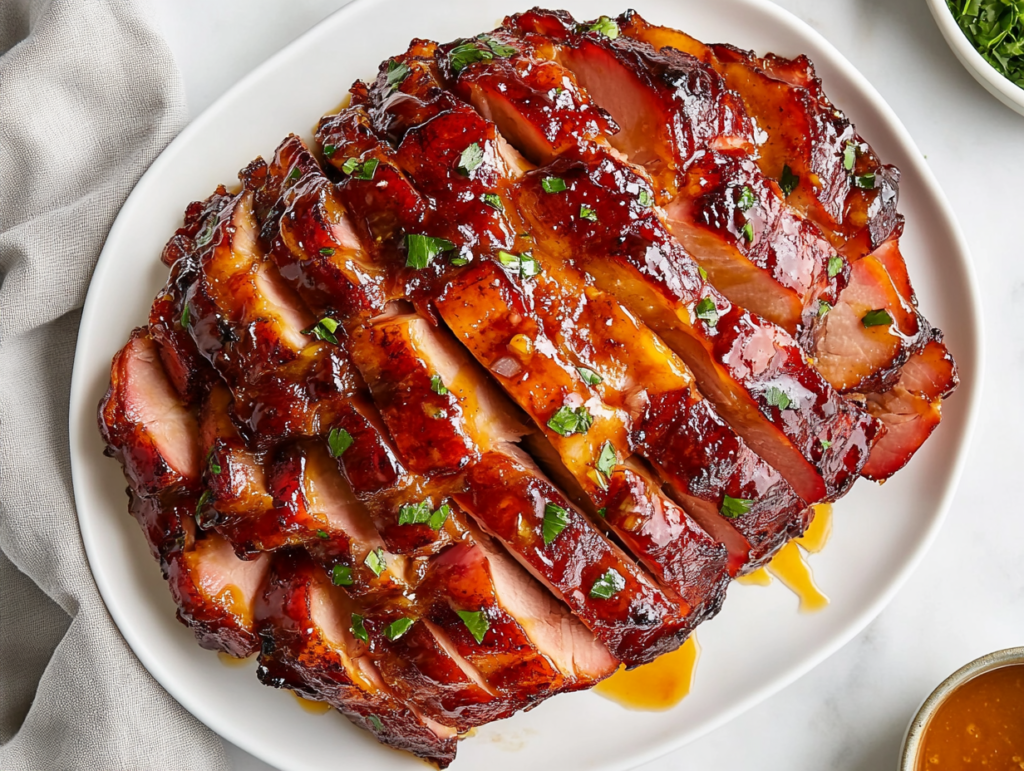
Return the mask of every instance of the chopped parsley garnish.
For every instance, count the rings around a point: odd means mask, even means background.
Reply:
[[[788,165],[784,165],[782,173],[779,179],[779,183],[784,196],[787,197],[797,188],[800,182],[800,177],[794,174]]]
[[[600,578],[595,581],[589,592],[590,598],[603,599],[608,599],[621,591],[625,588],[625,580],[615,569],[608,569]]]
[[[341,428],[332,428],[328,435],[328,442],[330,453],[335,458],[339,457],[353,444],[354,440],[350,433],[346,430]]]
[[[392,622],[385,628],[384,633],[389,640],[394,641],[400,639],[414,624],[414,620],[406,617],[401,617]]]
[[[298,167],[294,167],[288,178],[288,181],[294,181],[299,179],[302,175],[301,169]]]
[[[695,313],[697,318],[705,322],[708,326],[713,327],[717,325],[719,318],[718,310],[713,300],[709,297],[705,297],[698,302],[695,309]]]
[[[311,336],[335,345],[339,344],[335,333],[341,324],[336,320],[329,317],[325,317],[316,324],[306,330],[302,330],[302,334]]]
[[[461,267],[469,264],[469,259],[459,256],[450,259],[450,264],[454,266]]]
[[[838,255],[833,255],[828,259],[827,266],[827,274],[829,278],[834,278],[842,271],[844,263],[843,259]]]
[[[576,434],[585,434],[593,424],[593,418],[584,405],[574,409],[564,405],[557,411],[547,423],[548,427],[561,436],[566,437]]]
[[[990,65],[1017,86],[1024,88],[1024,11],[1019,4],[1005,0],[946,0],[959,27],[973,46]]]
[[[432,513],[427,523],[430,528],[435,531],[439,531],[444,525],[451,513],[451,507],[447,504],[442,504],[442,506]]]
[[[364,563],[378,578],[386,568],[386,560],[382,548],[378,548],[369,552],[364,560]]]
[[[566,182],[562,179],[557,177],[545,177],[541,183],[543,190],[547,193],[552,194],[565,191],[568,189]]]
[[[478,644],[482,642],[490,626],[488,619],[483,611],[466,611],[461,610],[455,611]]]
[[[764,397],[767,405],[776,407],[780,410],[784,410],[790,407],[793,403],[792,399],[780,388],[776,386],[771,386],[765,392]]]
[[[518,273],[521,278],[526,279],[533,277],[541,273],[540,263],[528,251],[520,255],[515,255],[505,251],[499,251],[498,256],[499,260],[503,266],[515,273]]]
[[[853,179],[854,183],[858,188],[865,189],[874,189],[875,185],[875,173],[869,172],[862,175],[856,176]]]
[[[757,200],[751,187],[749,186],[744,186],[741,191],[737,203],[738,208],[744,213],[754,206]]]
[[[577,371],[584,382],[588,385],[592,386],[597,385],[603,382],[603,378],[598,374],[592,370],[584,367],[576,367]]]
[[[407,254],[406,267],[421,269],[425,268],[435,257],[444,252],[454,250],[456,245],[445,239],[418,234],[407,234],[406,238]]]
[[[736,519],[748,513],[752,508],[754,501],[749,499],[735,498],[725,495],[720,508],[720,513],[727,518],[732,519]]]
[[[219,474],[222,472],[222,468],[215,456],[214,452],[214,448],[211,448],[207,459],[207,465],[212,474]]]
[[[212,498],[212,492],[209,490],[204,490],[197,502],[195,513],[198,518],[202,511]]]
[[[588,25],[584,25],[583,31],[592,31],[609,38],[614,39],[619,36],[620,29],[616,21],[606,16],[601,16],[595,23]]]
[[[431,378],[431,390],[435,393],[442,396],[449,394],[449,389],[444,384],[440,375],[433,375]]]
[[[315,534],[318,539],[324,540],[328,540],[330,537],[328,533],[322,529],[318,529]]]
[[[482,197],[484,203],[500,212],[504,212],[504,207],[500,196],[494,193],[485,193]]]
[[[703,281],[707,282],[708,278],[708,274],[706,270],[702,267],[698,265],[698,272],[700,276]]]
[[[190,309],[188,304],[186,303],[183,308],[180,318],[180,325],[184,328],[190,327],[191,322],[191,314]]]
[[[368,642],[369,638],[368,633],[363,623],[364,619],[362,615],[353,613],[351,617],[352,624],[350,630],[354,636],[364,642]]]
[[[376,732],[383,732],[383,723],[380,717],[374,714],[372,714],[367,717]]]
[[[823,450],[827,450],[832,446],[832,442],[828,440],[824,439],[820,439],[821,447],[822,445]]]
[[[885,326],[891,326],[893,323],[893,319],[887,310],[883,309],[876,309],[868,312],[862,319],[862,323],[864,327]]]
[[[209,217],[205,226],[196,239],[196,245],[201,248],[206,246],[212,241],[218,220],[216,216]]]
[[[597,510],[597,512],[598,516],[602,518],[606,518],[607,511],[607,507],[602,507]]]
[[[596,469],[607,477],[611,476],[617,461],[617,455],[615,450],[610,441],[606,441],[602,447],[601,451],[596,464]]]
[[[652,206],[654,202],[654,198],[649,191],[645,189],[641,189],[638,194],[637,199],[641,206],[648,207]]]
[[[358,179],[365,180],[372,180],[374,176],[379,163],[378,159],[372,158],[368,159],[364,162],[360,162],[357,158],[351,157],[342,165],[342,171],[346,174]]]
[[[817,314],[818,318],[824,317],[830,310],[831,312],[833,306],[828,302],[824,300],[819,300],[818,310]]]
[[[847,141],[843,153],[843,165],[846,171],[852,171],[856,162],[857,152],[857,146],[855,142],[851,141]]]
[[[561,533],[569,523],[569,518],[567,510],[551,502],[545,504],[542,529],[542,533],[545,546],[549,546]]]
[[[388,63],[386,83],[391,91],[397,90],[401,84],[410,73],[410,69],[406,64],[398,62],[391,58]]]
[[[424,524],[428,522],[432,513],[433,505],[432,500],[428,498],[418,503],[405,504],[400,507],[399,512],[398,525]]]
[[[332,583],[337,586],[350,586],[354,584],[351,567],[338,564],[333,567],[331,575]]]
[[[579,218],[590,221],[595,222],[598,220],[596,212],[590,207],[585,204],[582,204],[580,210]]]
[[[753,227],[751,221],[746,221],[741,229],[741,233],[748,242],[752,242],[754,238]]]
[[[478,62],[488,62],[493,60],[495,56],[507,58],[516,53],[516,49],[501,43],[488,36],[484,35],[479,37],[476,41],[467,42],[451,49],[448,53],[449,63],[455,73],[459,73],[469,65]],[[488,47],[481,47],[480,43]]]
[[[331,144],[328,144],[323,147],[323,152],[326,157],[331,157],[337,149],[335,145]]]
[[[472,143],[461,153],[459,162],[457,167],[457,171],[464,176],[469,176],[471,172],[478,168],[484,162],[484,152],[479,143]]]
[[[319,250],[319,254],[325,256],[333,256],[336,250],[331,247],[325,247],[320,249]]]

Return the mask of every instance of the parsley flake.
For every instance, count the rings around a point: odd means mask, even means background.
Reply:
[[[367,717],[376,732],[382,732],[384,728],[383,723],[380,717],[374,714],[372,714]]]
[[[752,242],[754,239],[753,227],[751,221],[746,221],[741,229],[741,233],[748,242]]]
[[[369,636],[364,624],[364,617],[359,614],[353,613],[351,617],[352,623],[350,629],[354,636],[364,642],[368,642]]]
[[[596,464],[596,469],[607,477],[611,476],[617,461],[617,454],[611,442],[607,440],[603,445]]]
[[[411,268],[422,269],[426,268],[435,257],[444,252],[454,250],[456,245],[445,239],[418,234],[407,234],[406,239],[407,255],[406,266]]]
[[[455,611],[478,644],[482,643],[487,631],[489,630],[490,624],[483,610],[477,611],[469,611],[460,610]]]
[[[435,393],[442,396],[449,394],[449,389],[444,385],[440,375],[433,375],[431,378],[431,390]]]
[[[754,206],[757,200],[755,196],[754,192],[750,186],[744,186],[741,191],[737,203],[738,208],[744,213]]]
[[[333,256],[336,250],[331,247],[325,247],[320,249],[319,250],[319,254],[325,256]]]
[[[602,599],[608,599],[621,591],[625,588],[625,579],[615,569],[608,569],[600,578],[595,581],[590,590],[589,594],[591,598]]]
[[[331,157],[337,149],[335,145],[331,144],[328,144],[323,147],[323,152],[326,157]]]
[[[648,207],[652,206],[654,202],[654,199],[651,193],[645,189],[641,189],[638,194],[637,199],[641,206]]]
[[[470,173],[482,165],[484,158],[484,152],[479,143],[472,143],[461,153],[459,162],[456,170],[461,174],[468,177]]]
[[[180,318],[180,324],[182,328],[186,328],[190,326],[191,322],[191,314],[190,309],[188,304],[186,303],[183,308]]]
[[[432,500],[428,498],[418,503],[403,504],[399,509],[398,525],[426,524],[430,518],[433,506]]]
[[[596,222],[598,218],[596,212],[590,207],[585,204],[582,204],[580,210],[579,218],[590,221]]]
[[[332,583],[337,586],[350,586],[354,584],[351,567],[338,564],[333,567],[331,575]]]
[[[380,576],[386,568],[386,560],[382,548],[379,547],[369,552],[363,562],[376,576]]]
[[[847,141],[844,148],[843,155],[843,166],[846,171],[852,171],[856,162],[857,152],[857,146],[855,142],[851,141]]]
[[[318,529],[315,534],[318,539],[324,540],[328,540],[330,537],[328,533],[322,529]]]
[[[821,447],[822,445],[823,450],[827,450],[832,446],[832,442],[828,440],[824,439],[820,439]]]
[[[616,21],[606,16],[601,16],[597,21],[592,24],[584,26],[584,31],[588,31],[595,32],[610,39],[614,39],[618,37],[620,33],[620,29]]]
[[[705,297],[697,303],[695,310],[695,314],[697,318],[705,322],[709,326],[714,328],[717,324],[719,319],[719,315],[717,307],[711,297]]]
[[[484,203],[500,212],[504,212],[504,207],[501,199],[499,195],[494,193],[486,193],[481,197]]]
[[[833,255],[828,259],[827,266],[827,274],[829,278],[834,278],[842,271],[844,263],[843,259],[838,255]]]
[[[201,248],[205,247],[212,241],[218,220],[217,216],[212,216],[207,219],[207,222],[204,228],[196,238],[196,245]]]
[[[752,508],[754,501],[749,499],[735,498],[725,495],[720,508],[720,513],[725,517],[731,519],[736,519],[748,513]]]
[[[393,59],[388,61],[386,83],[391,91],[396,91],[410,73],[410,68],[405,63],[400,63]]]
[[[887,310],[883,309],[876,309],[868,312],[862,319],[863,327],[886,326],[891,326],[893,323],[893,319]]]
[[[771,386],[766,391],[764,395],[765,401],[767,405],[776,407],[780,410],[784,410],[790,407],[793,403],[792,399],[781,389],[776,386]]]
[[[779,183],[784,196],[787,197],[799,186],[800,180],[799,176],[795,175],[788,165],[784,165],[782,173],[779,179]]]
[[[576,369],[582,379],[587,385],[594,386],[602,383],[603,379],[599,374],[590,369],[583,367],[576,367]]]
[[[817,315],[818,318],[824,317],[827,313],[831,311],[833,306],[828,302],[824,300],[819,300],[818,310]]]
[[[541,268],[539,262],[533,257],[531,252],[525,252],[520,255],[515,255],[505,251],[498,251],[498,258],[502,265],[510,270],[514,273],[518,273],[521,278],[526,279],[533,277],[541,273]]]
[[[456,74],[460,72],[470,65],[477,62],[487,62],[492,61],[495,55],[493,51],[486,48],[479,47],[476,42],[467,42],[451,49],[448,53],[448,60],[452,69]]]
[[[451,513],[451,509],[448,504],[444,504],[432,513],[427,523],[430,528],[435,531],[439,531],[444,525]]]
[[[315,337],[320,340],[336,345],[338,344],[338,340],[335,334],[340,324],[337,320],[329,317],[325,317],[316,324],[306,330],[302,330],[302,334]]]
[[[567,510],[553,503],[549,502],[545,504],[542,528],[542,534],[545,546],[549,546],[562,532],[569,523],[569,515]]]
[[[347,160],[340,169],[346,174],[354,178],[368,181],[374,178],[376,170],[379,165],[379,161],[374,157],[362,162],[356,158],[352,157]]]
[[[869,172],[862,175],[854,176],[853,181],[856,187],[868,190],[875,188],[875,173]]]
[[[593,424],[593,417],[584,405],[574,409],[564,405],[557,411],[547,423],[548,427],[561,436],[566,437],[576,434],[585,434]]]
[[[547,193],[552,194],[566,191],[568,187],[566,183],[563,179],[556,177],[545,177],[541,183],[543,190]]]
[[[332,428],[328,435],[328,443],[331,456],[335,458],[339,457],[354,443],[354,439],[347,430],[340,428]]]
[[[388,640],[395,641],[402,637],[414,624],[414,620],[406,617],[401,617],[392,622],[385,628],[384,633]]]

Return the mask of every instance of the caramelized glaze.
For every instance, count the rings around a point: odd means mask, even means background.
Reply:
[[[677,651],[663,655],[653,662],[631,670],[622,668],[606,680],[594,687],[595,692],[629,709],[647,711],[661,711],[669,709],[677,704],[691,692],[700,651],[700,647],[695,636],[691,636]]]

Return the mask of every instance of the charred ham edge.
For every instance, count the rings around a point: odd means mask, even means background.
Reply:
[[[425,758],[445,769],[455,757],[457,737],[455,730],[425,718],[413,707],[396,698],[382,678],[365,645],[352,634],[352,614],[358,608],[343,592],[328,582],[319,568],[300,552],[283,552],[275,556],[267,587],[257,607],[257,619],[261,640],[258,675],[265,685],[289,688],[306,698],[326,701],[357,725],[370,732],[381,742]]]
[[[685,506],[705,528],[729,547],[731,573],[750,570],[764,561],[806,522],[800,501],[782,478],[742,444],[722,422],[706,404],[696,407],[700,395],[693,392],[662,404],[658,420],[674,422],[689,441],[702,441],[712,435],[736,448],[741,460],[734,466],[738,473],[729,473],[721,460],[707,456],[718,474],[708,474],[706,464],[686,462],[701,457],[697,449],[686,455],[685,439],[681,444],[682,454],[670,459],[662,452],[658,457],[657,469],[686,497]],[[602,382],[596,387],[608,403],[627,409],[634,421],[641,421],[642,401],[657,390],[657,376],[664,380],[674,365],[681,374],[663,389],[689,388],[692,376],[669,349],[606,295],[585,284],[574,270],[545,259],[539,250],[532,251],[543,268],[532,289],[537,311],[546,321],[546,331],[561,348],[571,350],[575,365],[586,368]],[[496,59],[487,66],[470,67],[455,82],[455,90],[469,100],[486,117],[497,115],[501,129],[514,136],[513,145],[540,162],[553,157],[560,147],[578,148],[588,136],[600,145],[595,119],[578,128],[569,118],[588,111],[586,102],[577,110],[563,111],[578,95],[572,74],[552,62],[531,60],[523,67],[514,53],[510,59]],[[752,510],[729,523],[719,513],[726,495],[739,499],[741,490]],[[767,494],[766,506],[772,506],[771,517],[752,496],[754,492]],[[624,520],[610,519],[622,538],[621,523],[641,521],[634,515]],[[641,441],[637,448],[651,457],[657,448]],[[586,203],[580,205],[583,219],[597,215]],[[442,71],[447,47],[439,49]],[[673,407],[686,413],[681,417],[673,414]],[[603,351],[597,343],[602,340],[608,343]],[[602,362],[598,360],[603,354],[613,360]],[[665,572],[653,571],[664,579]]]
[[[129,483],[130,510],[142,527],[152,553],[158,558],[178,608],[178,618],[193,630],[202,646],[244,658],[257,648],[252,615],[253,602],[269,563],[265,555],[250,561],[239,560],[229,543],[217,534],[198,532],[193,519],[202,499],[199,493],[199,430],[194,416],[182,401],[165,372],[154,343],[145,328],[139,328],[113,361],[111,386],[100,405],[100,426],[110,454],[121,460]]]
[[[518,293],[505,271],[486,258],[472,266],[453,268],[445,275],[444,292],[434,294],[437,311],[460,340],[550,437],[574,474],[599,501],[605,494],[593,468],[604,446],[623,447],[626,438],[623,420],[588,391],[578,373],[565,361],[555,345],[546,339],[527,307],[516,300]],[[494,127],[463,105],[448,98],[435,105],[435,114],[419,126],[406,126],[394,158],[418,184],[421,177],[431,180],[425,191],[443,208],[467,201],[480,201],[508,175],[498,170]],[[473,223],[483,223],[473,231],[495,234],[511,232],[512,227],[495,206],[488,204],[482,209],[475,207]],[[491,164],[477,165],[468,176],[453,172],[461,161],[467,136],[482,139],[477,146]],[[556,431],[552,426],[556,416],[568,411],[584,415],[589,423],[584,431]],[[421,72],[432,73],[432,60],[417,62],[411,55],[403,60]],[[370,90],[371,114],[388,111],[389,98],[374,104],[376,93]],[[448,224],[437,230],[457,245],[465,240]],[[401,93],[411,96],[417,94],[406,84],[427,82],[427,77],[403,81]],[[694,612],[694,623],[700,619],[701,606],[693,607],[683,601],[684,612]],[[423,118],[431,101],[415,112]],[[436,177],[449,177],[443,186],[437,184]],[[668,504],[677,515],[686,517],[679,509]],[[438,90],[427,88],[427,100]],[[721,579],[712,591],[721,591]],[[489,320],[495,322],[496,328],[488,329]],[[717,608],[717,599],[706,604]],[[612,651],[625,659],[619,649]],[[698,532],[694,528],[680,532]]]
[[[862,470],[863,476],[878,481],[885,480],[904,467],[940,423],[942,401],[955,390],[959,383],[955,362],[941,341],[937,339],[928,343],[922,351],[907,362],[895,387],[884,393],[871,393],[866,395],[866,408],[888,428],[886,434],[873,450],[870,459]]]
[[[666,203],[666,222],[670,230],[701,263],[718,289],[730,300],[776,322],[793,334],[801,326],[812,355],[819,355],[813,345],[822,337],[817,327],[831,324],[827,310],[857,303],[864,290],[840,292],[846,266],[813,225],[796,215],[783,199],[777,184],[764,178],[754,164],[743,159],[694,155],[687,143],[674,136],[656,136],[654,141],[666,143],[662,153],[679,158],[676,170],[645,162],[658,190],[679,191],[657,199]],[[609,39],[596,33],[578,33],[578,25],[565,15],[534,11],[511,19],[512,27],[526,33],[527,41],[537,40],[536,29],[561,25],[561,31],[535,48],[539,55],[554,56],[572,70],[584,88],[616,118],[624,110],[644,111],[651,116],[679,113],[706,124],[705,133],[712,131],[714,121],[707,120],[719,92],[726,88],[716,72],[693,57],[670,48],[658,52],[644,43],[628,38]],[[894,324],[880,329],[863,324],[839,324],[844,334],[831,333],[830,357],[850,360],[837,373],[828,368],[821,370],[836,389],[849,392],[874,387],[926,342],[927,324],[913,307],[902,305],[887,275],[876,272],[857,276],[876,299],[890,302],[864,312],[886,310]],[[620,133],[609,140],[634,162],[643,162],[651,139],[639,140]],[[884,361],[862,362],[858,355],[863,347],[891,353]],[[781,314],[796,287],[801,302],[787,305],[800,313]],[[852,369],[867,370],[867,376],[851,383],[848,377]],[[705,71],[703,78],[682,76],[693,67]],[[630,94],[631,104],[623,103],[622,93]],[[650,82],[650,72],[663,74]],[[705,110],[694,109],[693,104],[709,107]],[[749,269],[757,263],[762,272]]]

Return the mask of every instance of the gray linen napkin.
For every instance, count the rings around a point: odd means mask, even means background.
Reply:
[[[110,619],[88,569],[73,505],[68,446],[68,411],[70,376],[80,312],[91,273],[113,218],[136,180],[187,120],[183,88],[169,50],[149,24],[146,3],[127,0],[0,0],[0,553],[0,769],[22,769],[212,769],[226,766],[221,742],[162,690],[135,658]]]

